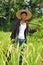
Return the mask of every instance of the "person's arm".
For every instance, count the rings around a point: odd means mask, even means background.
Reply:
[[[37,31],[40,27],[42,25],[37,24],[35,29],[30,29],[32,28],[28,27],[28,32],[33,33]]]
[[[29,26],[28,31],[29,33],[33,33],[37,31],[36,29],[31,29]]]
[[[15,39],[16,35],[16,30],[18,22],[19,21],[15,22],[14,26],[12,30],[11,36],[10,37],[11,39]]]

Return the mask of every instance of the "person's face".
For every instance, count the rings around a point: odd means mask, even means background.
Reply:
[[[22,14],[21,15],[21,19],[24,20],[25,20],[27,15],[24,13]]]

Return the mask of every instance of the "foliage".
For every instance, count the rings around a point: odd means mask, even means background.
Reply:
[[[40,0],[31,0],[29,1],[28,6],[27,5],[26,2],[23,1],[23,0],[17,2],[15,0],[9,0],[7,1],[7,0],[2,0],[0,1],[0,21],[4,22],[1,20],[1,18],[4,19],[5,22],[7,20],[8,22],[11,23],[11,21],[13,22],[15,19],[18,19],[16,18],[16,13],[19,9],[26,9],[27,6],[29,8],[30,5],[30,9],[32,13],[34,14],[34,17],[37,17],[38,14],[38,17],[41,16],[42,14],[41,15],[36,12],[35,8],[37,7],[37,5],[39,5],[38,9],[40,7],[41,8],[42,6],[40,4],[43,3],[43,1]],[[35,16],[36,15],[36,16]]]
[[[43,18],[38,18],[40,19],[35,20],[37,19],[33,19],[31,20],[35,23],[38,22],[36,23],[41,23],[41,27],[38,31],[31,35],[32,34],[28,34],[27,39],[27,44],[24,43],[20,48],[19,46],[19,42],[17,45],[16,43],[12,44],[12,42],[10,38],[11,32],[6,32],[0,31],[0,65],[6,65],[7,62],[7,65],[19,65],[20,55],[22,55],[23,59],[22,65],[43,65]],[[11,54],[9,57],[9,61],[6,56],[6,55],[8,52],[9,49]],[[21,51],[22,47],[24,47],[24,52]],[[34,27],[32,25],[29,26]]]

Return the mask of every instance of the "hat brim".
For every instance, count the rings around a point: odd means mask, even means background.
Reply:
[[[20,10],[16,13],[16,17],[19,19],[21,19],[21,12],[26,12],[27,14],[27,16],[25,20],[27,20],[31,18],[32,17],[32,13],[28,10]]]

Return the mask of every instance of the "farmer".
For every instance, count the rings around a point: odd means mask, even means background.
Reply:
[[[16,22],[15,23],[11,36],[11,39],[16,39],[14,40],[19,41],[19,43],[20,47],[25,40],[25,44],[26,42],[26,37],[28,33],[29,31],[29,33],[33,33],[37,31],[38,28],[39,30],[40,25],[39,24],[35,26],[37,27],[35,29],[31,29],[29,26],[29,23],[26,21],[29,20],[32,16],[32,15],[30,11],[28,10],[20,10],[16,13],[16,17],[20,20]],[[22,56],[21,57],[22,59]]]
[[[16,17],[20,20],[16,22],[15,23],[11,36],[11,39],[16,39],[18,41],[19,39],[19,45],[23,45],[21,44],[25,41],[26,44],[26,37],[28,33],[29,31],[29,33],[33,33],[37,31],[39,29],[40,25],[38,24],[37,24],[35,29],[31,29],[29,26],[29,23],[25,20],[29,20],[32,16],[31,12],[28,10],[20,10],[16,13]]]

